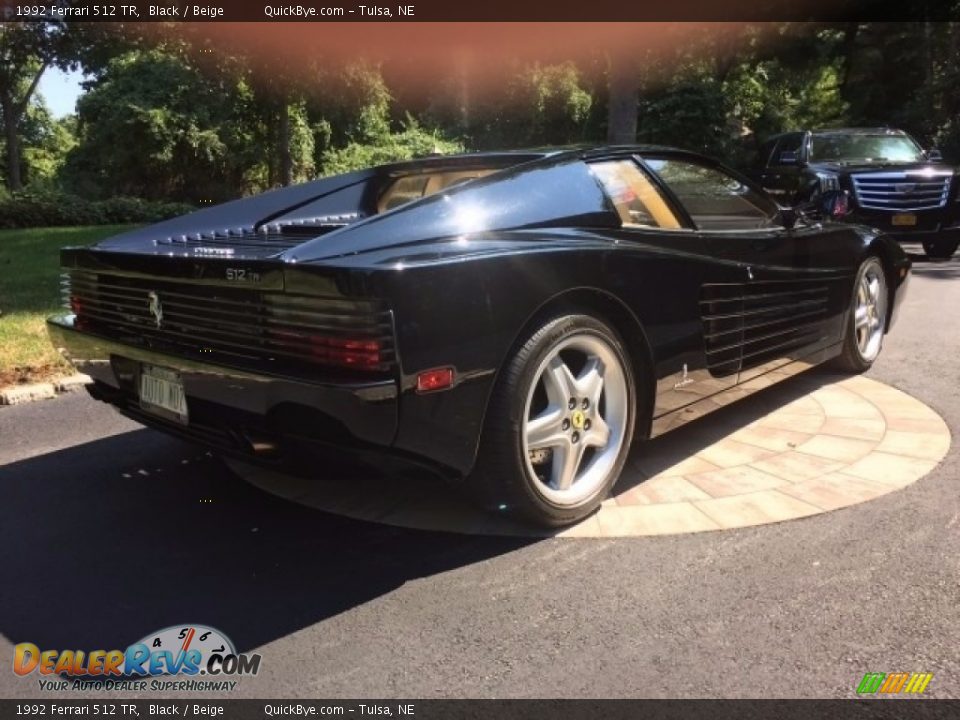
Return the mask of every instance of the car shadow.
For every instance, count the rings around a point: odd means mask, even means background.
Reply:
[[[915,258],[911,271],[914,276],[927,278],[935,280],[952,280],[960,278],[960,256],[949,260],[930,260],[926,259],[918,262]]]
[[[912,263],[912,274],[933,279],[939,279],[948,280],[960,277],[960,250],[949,259],[935,259],[927,256],[919,243],[904,242],[901,245]]]
[[[13,643],[29,641],[48,648],[123,648],[157,629],[184,623],[208,624],[230,635],[239,651],[250,650],[384,595],[412,580],[481,562],[541,541],[542,537],[469,535],[415,530],[361,521],[324,512],[276,497],[238,479],[223,463],[206,452],[151,430],[140,429],[0,466],[0,565],[6,578],[0,587],[0,632]],[[629,465],[615,491],[620,493],[768,413],[842,377],[815,369],[768,388],[634,449],[645,457],[645,474]],[[464,503],[460,494],[425,478],[432,492],[449,492],[451,503]],[[382,476],[382,483],[418,482],[414,477]]]
[[[847,376],[822,368],[814,368],[728,404],[651,440],[635,443],[629,464],[614,489],[614,496],[625,492],[716,443],[733,433],[753,423],[774,411],[823,387],[843,380]]]
[[[124,648],[155,630],[182,623],[207,624],[225,632],[241,651],[259,646],[393,591],[409,580],[476,563],[522,547],[536,540],[430,533],[367,523],[327,514],[275,498],[239,480],[220,461],[195,448],[144,428],[0,467],[0,563],[4,576],[0,590],[0,632],[13,643],[29,641],[45,648]]]

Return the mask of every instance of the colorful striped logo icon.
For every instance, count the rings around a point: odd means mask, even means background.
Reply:
[[[924,692],[933,677],[933,673],[914,673],[900,672],[898,673],[866,673],[856,690],[857,694],[896,694],[900,693],[919,694]]]

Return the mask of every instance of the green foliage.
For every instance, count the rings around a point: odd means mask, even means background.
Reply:
[[[358,60],[343,65],[315,54],[265,52],[267,46],[216,47],[199,29],[142,34],[133,27],[112,32],[76,25],[55,44],[39,30],[17,30],[14,62],[0,67],[0,87],[7,77],[11,97],[23,97],[44,61],[62,65],[81,59],[92,76],[75,120],[55,121],[36,100],[28,105],[20,123],[21,173],[28,190],[66,192],[99,201],[115,196],[214,202],[313,177],[437,152],[602,142],[606,136],[609,93],[622,100],[616,125],[630,132],[631,76],[637,81],[637,141],[693,148],[743,166],[764,138],[787,130],[845,125],[892,125],[913,132],[927,147],[938,143],[948,159],[960,159],[960,27],[955,23],[772,23],[766,24],[666,28],[661,50],[640,42],[613,66],[604,49],[576,61],[548,62],[465,54],[444,58],[444,70],[422,85],[407,82],[410,63],[397,57],[380,63]]]
[[[60,276],[59,251],[64,246],[90,244],[132,228],[125,225],[121,226],[36,228],[32,229],[0,230],[0,384],[46,378],[50,374],[61,374],[70,368],[50,342],[45,327],[46,317],[62,309],[59,284]]]
[[[324,153],[322,160],[323,173],[328,176],[381,164],[420,157],[435,153],[447,154],[464,151],[460,143],[442,138],[438,133],[428,131],[420,127],[412,117],[408,117],[401,132],[392,133],[388,130],[377,137],[367,137],[365,142],[351,142],[342,148],[332,149]]]
[[[23,124],[22,152],[24,185],[28,187],[50,187],[54,186],[68,154],[76,145],[75,118],[71,116],[57,120],[53,118],[44,104],[35,102],[28,108]]]
[[[522,117],[528,133],[526,144],[562,145],[584,139],[584,130],[593,102],[593,96],[582,86],[578,69],[571,61],[557,65],[543,65],[536,63],[523,69],[512,87],[510,101],[527,117]]]
[[[0,27],[0,112],[4,133],[4,182],[11,191],[21,190],[23,183],[22,171],[23,159],[21,150],[25,120],[32,103],[39,81],[45,69],[51,66],[66,68],[76,64],[77,34],[69,31],[67,23],[32,22],[28,23],[2,23]]]
[[[27,107],[20,122],[20,155],[19,162],[22,183],[28,187],[51,187],[55,185],[60,171],[70,150],[76,145],[75,130],[75,122],[73,118],[54,119],[40,96],[35,95]],[[6,140],[0,137],[0,156],[6,156]]]
[[[30,190],[0,199],[0,228],[56,227],[86,225],[132,224],[150,223],[184,214],[196,208],[190,205],[161,201],[152,201],[127,197],[115,197],[99,201],[88,201],[75,196],[57,192]]]
[[[246,168],[236,160],[249,160],[249,141],[255,136],[249,131],[246,110],[251,98],[242,85],[227,75],[213,78],[204,75],[183,58],[169,51],[154,51],[126,54],[111,61],[78,104],[80,143],[68,157],[63,179],[67,188],[88,197],[106,197],[118,194],[157,199],[167,198],[193,202],[221,200],[234,195]]]
[[[381,164],[438,153],[463,152],[463,144],[445,138],[439,130],[427,130],[411,115],[407,113],[395,131],[391,118],[391,107],[393,100],[378,67],[362,62],[346,66],[332,89],[331,96],[316,110],[322,117],[312,128],[318,165],[322,175],[332,175]]]
[[[390,133],[390,110],[393,99],[378,66],[363,61],[349,64],[332,77],[328,77],[329,92],[315,103],[316,113],[326,121],[330,130],[330,142],[337,147],[353,143],[378,142]]]
[[[719,157],[739,166],[748,163],[759,142],[771,135],[791,130],[835,126],[851,122],[849,102],[844,97],[843,76],[844,58],[840,52],[843,36],[834,29],[819,29],[786,24],[762,46],[754,29],[746,28],[739,39],[739,53],[716,54],[710,35],[700,40],[702,44],[688,44],[674,63],[670,72],[645,87],[640,96],[638,137],[641,141],[685,147]]]
[[[598,105],[595,99],[597,92],[585,81],[579,68],[572,61],[556,64],[535,63],[511,67],[502,81],[504,92],[479,103],[467,113],[464,107],[451,109],[438,102],[434,110],[435,116],[458,124],[462,133],[471,138],[475,146],[481,148],[507,148],[573,144],[596,137],[595,111]],[[469,114],[469,123],[465,122],[465,114]]]
[[[678,80],[670,86],[645,95],[641,99],[639,105],[638,138],[641,142],[679,146],[715,155],[723,153],[731,141],[726,122],[728,118],[727,100],[721,84],[712,75],[699,71]]]

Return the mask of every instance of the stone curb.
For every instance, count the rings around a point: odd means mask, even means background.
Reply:
[[[78,390],[92,381],[90,377],[84,374],[77,373],[73,375],[58,379],[52,382],[15,385],[0,389],[0,406],[12,406],[34,401],[54,398],[58,394]]]

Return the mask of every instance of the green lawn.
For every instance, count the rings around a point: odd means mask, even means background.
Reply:
[[[49,343],[44,325],[45,317],[60,310],[59,279],[59,248],[70,245],[87,245],[123,231],[132,226],[98,226],[94,227],[65,227],[16,230],[0,230],[0,386],[13,382],[44,378],[69,372],[69,366],[58,355]]]

